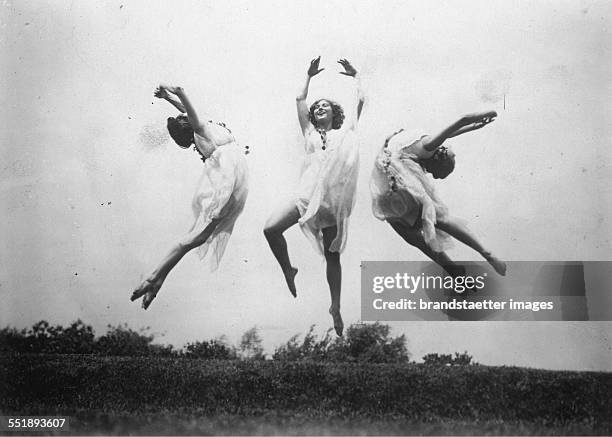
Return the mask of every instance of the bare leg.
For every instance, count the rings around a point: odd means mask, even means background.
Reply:
[[[447,217],[441,220],[438,220],[436,227],[449,234],[458,240],[469,246],[480,254],[485,258],[498,274],[504,276],[506,272],[506,264],[493,255],[492,253],[483,247],[476,237],[467,227],[457,220],[451,217]]]
[[[292,266],[289,257],[286,241],[282,233],[292,226],[297,224],[300,216],[297,208],[293,202],[283,206],[273,213],[266,223],[264,229],[264,233],[269,245],[281,268],[291,294],[296,298],[297,294],[294,280],[297,273],[298,269]]]
[[[409,244],[419,249],[427,256],[439,265],[453,277],[465,275],[465,267],[457,264],[449,258],[445,252],[435,252],[425,241],[420,231],[402,223],[395,221],[389,221],[389,223],[394,230]]]
[[[132,294],[131,299],[133,301],[143,296],[142,307],[146,310],[155,298],[167,276],[170,272],[182,258],[186,254],[191,250],[205,243],[212,233],[218,224],[219,220],[213,220],[201,233],[186,241],[181,242],[174,246],[156,269],[151,274]]]
[[[328,312],[333,316],[334,328],[338,336],[342,336],[344,326],[340,311],[341,283],[342,271],[340,261],[340,253],[328,251],[337,234],[337,226],[322,229],[323,234],[324,254],[326,261],[326,275],[331,297],[331,305]]]

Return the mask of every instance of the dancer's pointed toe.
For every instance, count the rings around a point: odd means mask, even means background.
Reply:
[[[335,310],[331,308],[330,307],[329,312],[333,319],[334,329],[337,335],[340,337],[343,335],[344,324],[339,310]]]
[[[150,287],[151,283],[149,280],[145,280],[134,290],[130,298],[132,302],[140,298],[146,294],[148,288]]]
[[[295,284],[295,277],[298,273],[298,269],[294,267],[291,267],[289,271],[285,273],[284,272],[285,277],[289,290],[291,294],[294,298],[297,298],[297,292]]]
[[[149,291],[147,292],[146,292],[143,298],[142,305],[143,310],[147,310],[157,295],[157,291]]]
[[[158,281],[153,281],[147,278],[132,294],[130,300],[134,301],[142,297],[142,308],[146,310],[151,305],[152,301],[156,298],[157,294],[161,288],[162,282]]]
[[[493,255],[490,255],[486,257],[487,261],[499,275],[504,276],[506,275],[507,266],[505,262],[499,259]]]

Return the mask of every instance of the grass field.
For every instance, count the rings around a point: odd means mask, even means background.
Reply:
[[[0,407],[2,414],[37,415],[67,415],[72,417],[71,434],[192,434],[330,435],[457,435],[609,435],[612,431],[612,374],[600,372],[566,372],[504,367],[472,366],[437,367],[421,365],[251,361],[211,361],[180,358],[112,357],[76,355],[9,354],[0,357]]]

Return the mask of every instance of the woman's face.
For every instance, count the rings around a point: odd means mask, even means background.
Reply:
[[[326,100],[321,100],[314,104],[314,117],[318,124],[324,124],[333,120],[333,111],[332,106],[330,102]]]
[[[452,159],[455,157],[455,153],[450,148],[443,146],[441,147],[437,148],[432,157],[435,160],[439,160]]]

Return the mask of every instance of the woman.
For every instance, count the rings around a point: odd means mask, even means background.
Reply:
[[[443,145],[445,140],[483,127],[494,120],[498,113],[494,111],[465,115],[435,136],[407,132],[403,130],[396,132],[387,138],[383,148],[377,157],[371,180],[372,206],[374,215],[381,220],[386,220],[397,233],[408,243],[418,248],[447,271],[450,275],[457,276],[465,274],[465,268],[454,263],[444,251],[449,242],[449,235],[462,242],[478,252],[500,275],[505,275],[507,265],[486,249],[462,222],[450,216],[446,208],[437,195],[430,174],[436,179],[446,178],[453,170],[455,165],[455,153]]]
[[[332,316],[337,335],[342,335],[343,323],[340,311],[341,273],[340,254],[343,250],[346,242],[349,217],[353,208],[359,162],[355,130],[364,102],[358,83],[357,70],[345,59],[338,60],[345,70],[341,74],[357,79],[358,101],[355,115],[345,122],[343,107],[328,99],[317,100],[309,108],[306,102],[310,80],[324,69],[319,67],[320,57],[311,61],[303,88],[296,99],[299,123],[305,138],[305,157],[296,198],[273,213],[265,225],[264,233],[272,251],[280,265],[291,294],[296,298],[295,276],[298,270],[291,265],[283,232],[298,222],[307,237],[326,259],[326,274],[331,296],[331,306],[329,311]]]
[[[208,256],[212,270],[216,269],[223,254],[237,218],[242,211],[246,201],[248,190],[248,172],[244,151],[240,148],[231,132],[224,124],[201,120],[182,87],[160,85],[154,93],[155,97],[166,100],[181,112],[179,116],[167,118],[167,128],[172,138],[180,147],[186,149],[194,145],[194,149],[204,162],[203,172],[192,203],[195,220],[190,232],[174,246],[156,269],[133,293],[131,297],[132,302],[142,297],[142,307],[146,310],[155,298],[168,274],[186,253],[193,249],[197,248],[202,259]]]

